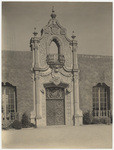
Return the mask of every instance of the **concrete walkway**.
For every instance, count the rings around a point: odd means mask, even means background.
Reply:
[[[30,128],[26,129],[16,130],[11,129],[6,131],[4,129],[2,132],[2,148],[25,148],[30,149],[37,148],[58,148],[72,149],[72,148],[76,149],[80,148],[84,149],[93,148],[111,148],[112,146],[112,126],[110,125],[84,125],[82,126],[77,127],[59,126],[41,127],[36,129]]]

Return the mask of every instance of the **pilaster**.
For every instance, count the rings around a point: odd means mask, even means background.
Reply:
[[[77,41],[74,40],[76,36],[75,37],[74,33],[73,31],[72,39],[73,39],[71,44],[72,46],[72,53],[73,57],[72,55],[73,61],[73,70],[72,68],[73,76],[73,93],[74,107],[74,126],[82,125],[82,117],[83,117],[81,109],[80,111],[79,100],[79,71],[78,67],[77,52]]]
[[[36,72],[35,68],[39,68],[38,52],[39,41],[37,37],[36,37],[38,33],[35,31],[34,32],[34,37],[31,38],[30,43],[31,50],[33,51],[33,61],[32,65],[33,77],[33,107],[34,107],[32,112],[31,113],[31,121],[33,124],[34,122],[37,127],[38,123],[38,119],[41,119],[41,105],[40,94],[40,90],[39,88],[40,84],[39,77],[40,79],[39,75],[39,71],[37,70]],[[36,31],[36,28],[35,29]]]
[[[79,70],[72,72],[74,73],[73,80],[73,86],[74,100],[74,124],[75,126],[80,125],[82,125],[82,115],[83,117],[82,112],[80,109],[79,102]]]

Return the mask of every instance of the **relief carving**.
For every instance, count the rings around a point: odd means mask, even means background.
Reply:
[[[52,26],[50,27],[53,34],[59,34],[59,30],[57,26],[53,25],[55,26]]]
[[[60,32],[61,35],[65,35],[66,34],[65,30],[61,29]]]
[[[71,77],[72,75],[71,71],[70,73],[69,73],[65,71],[62,69],[61,68],[60,72],[63,76],[67,77]]]
[[[75,72],[74,75],[74,80],[78,80],[79,78],[79,72]]]
[[[35,80],[39,79],[38,80],[40,79],[40,75],[38,71],[35,72],[35,78],[34,76]]]
[[[51,74],[52,70],[50,68],[44,72],[40,72],[40,76],[42,77],[49,76]]]
[[[64,90],[60,88],[57,87],[53,88],[55,87],[51,88],[47,88],[46,93],[46,98],[49,99],[64,99]]]

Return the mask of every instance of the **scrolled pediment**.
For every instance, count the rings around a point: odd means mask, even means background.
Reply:
[[[41,32],[43,33],[41,34],[49,34],[54,35],[52,34],[57,35],[66,35],[66,29],[60,25],[58,21],[55,19],[53,21],[51,18],[47,25],[43,28]]]

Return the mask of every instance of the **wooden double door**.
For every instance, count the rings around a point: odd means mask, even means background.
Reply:
[[[46,118],[48,127],[50,125],[64,125],[65,123],[65,107],[64,90],[63,88],[55,87],[51,88],[53,87],[49,88],[47,88],[46,91]]]

